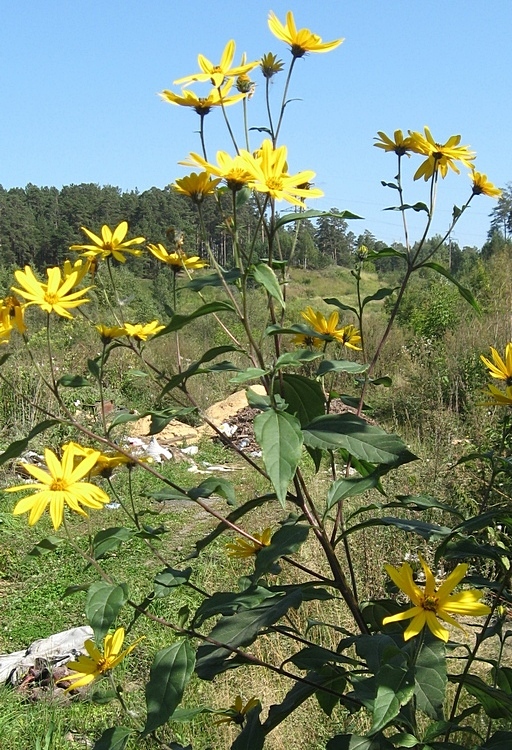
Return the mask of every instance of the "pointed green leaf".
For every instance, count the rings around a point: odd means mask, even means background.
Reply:
[[[276,230],[287,223],[299,221],[306,219],[316,218],[325,216],[344,219],[344,220],[359,219],[364,218],[347,211],[335,212],[325,211],[321,211],[312,209],[306,211],[283,214],[278,218],[275,224]]]
[[[492,734],[490,738],[482,745],[480,746],[479,750],[509,750],[512,745],[512,731],[505,731],[501,730]]]
[[[387,433],[379,427],[369,424],[363,419],[351,413],[346,413],[337,415],[327,415],[314,419],[304,430],[304,441],[308,446],[329,449],[341,448],[345,450],[356,458],[378,464],[384,464],[396,466],[415,460],[417,457],[409,451],[404,443],[395,435]]]
[[[30,442],[37,435],[55,425],[59,424],[59,420],[52,419],[50,420],[45,420],[34,427],[25,438],[12,442],[4,452],[0,456],[0,466],[10,459],[16,458],[22,454],[27,449]]]
[[[43,556],[55,551],[60,544],[65,541],[64,539],[51,535],[38,542],[31,551],[26,554],[31,557],[36,557]]]
[[[302,454],[303,439],[299,420],[289,414],[270,409],[257,415],[254,420],[254,430],[256,439],[262,450],[263,461],[278,498],[283,506],[285,502],[288,486],[294,475]]]
[[[172,332],[179,330],[189,323],[200,317],[223,311],[231,312],[235,312],[235,308],[230,303],[223,301],[215,301],[203,305],[190,314],[186,315],[175,314],[168,325],[154,336],[154,339]]]
[[[308,349],[297,349],[290,352],[286,352],[279,357],[274,367],[275,372],[286,366],[298,366],[306,362],[310,362],[323,356],[322,352],[312,351]]]
[[[175,408],[169,407],[169,408],[157,411],[146,412],[143,416],[151,416],[149,435],[155,435],[160,433],[169,423],[171,421],[180,417],[187,416],[198,411],[196,407]],[[138,418],[142,418],[140,414]]]
[[[105,730],[93,746],[93,750],[124,750],[129,739],[134,733],[131,729],[121,726],[113,727]]]
[[[427,267],[432,269],[449,280],[452,284],[456,286],[461,296],[474,308],[477,313],[481,313],[480,307],[470,290],[461,285],[452,275],[448,270],[439,264],[434,262],[422,263],[422,267]]]
[[[250,367],[240,372],[234,377],[230,379],[230,382],[236,384],[241,384],[251,380],[259,379],[270,371],[254,367]]]
[[[170,594],[172,589],[187,583],[192,573],[192,568],[189,567],[182,571],[168,567],[156,575],[154,582],[155,598],[162,598],[166,597]]]
[[[512,697],[500,689],[491,687],[478,676],[471,674],[465,675],[449,675],[449,681],[457,684],[463,681],[464,689],[471,695],[476,698],[481,705],[488,716],[493,719],[502,719],[512,721]]]
[[[350,374],[360,374],[365,372],[369,366],[368,364],[361,364],[353,361],[335,360],[323,360],[320,364],[316,374],[320,377],[332,372],[346,372]]]
[[[370,489],[373,489],[379,485],[381,478],[381,472],[376,472],[366,477],[362,477],[342,478],[335,481],[330,486],[327,497],[326,511],[341,500],[356,496]]]
[[[399,206],[393,207],[389,207],[382,209],[385,210],[400,211],[404,211],[412,209],[416,212],[424,211],[429,215],[429,209],[427,205],[423,202],[418,202],[414,204],[403,204]]]
[[[358,531],[375,526],[390,526],[395,527],[405,532],[418,534],[419,536],[428,541],[437,541],[445,539],[447,535],[451,533],[451,529],[447,527],[414,519],[404,519],[392,517],[382,517],[380,518],[373,518],[354,526],[346,530],[345,534],[351,534]]]
[[[377,260],[380,258],[391,257],[395,257],[400,258],[406,260],[408,256],[406,252],[399,251],[390,247],[386,247],[388,248],[383,248],[377,251],[371,251],[366,255],[366,259],[371,260]]]
[[[102,558],[111,551],[119,548],[122,543],[133,538],[135,532],[125,527],[114,527],[100,531],[95,535],[93,543],[93,554],[95,559],[98,560]]]
[[[377,673],[375,678],[377,690],[374,702],[373,719],[371,730],[372,734],[385,728],[398,714],[402,706],[408,703],[414,692],[414,681],[406,668],[384,664]]]
[[[160,394],[160,398],[174,388],[179,386],[189,378],[195,375],[211,371],[215,368],[201,368],[201,365],[212,360],[218,356],[227,352],[241,351],[239,348],[232,345],[225,345],[208,349],[198,361],[194,363],[186,370],[170,378]],[[227,363],[232,371],[238,371],[239,368],[229,363]]]
[[[95,379],[98,380],[100,376],[100,367],[98,363],[97,359],[88,359],[87,364],[88,369]]]
[[[237,269],[232,269],[227,272],[223,271],[219,274],[216,273],[198,276],[190,280],[184,287],[194,290],[192,291],[200,291],[204,288],[209,286],[214,287],[218,287],[223,286],[223,283],[229,284],[233,284],[241,278],[241,272]]]
[[[121,609],[128,599],[128,592],[126,584],[117,585],[108,583],[103,581],[100,581],[90,584],[86,600],[85,609],[87,619],[94,631],[95,639],[96,643],[101,644],[110,627],[112,626]]]
[[[256,282],[264,287],[268,294],[272,297],[277,300],[283,310],[285,307],[285,302],[283,297],[281,285],[280,285],[276,275],[272,268],[264,263],[259,263],[251,267],[251,273]]]
[[[118,411],[111,420],[109,424],[107,435],[110,435],[111,431],[117,426],[130,422],[137,421],[141,418],[140,414],[134,412],[124,411]]]
[[[181,701],[186,686],[194,669],[195,655],[193,648],[187,641],[180,641],[159,651],[155,656],[150,672],[150,677],[145,689],[147,709],[147,717],[145,727],[140,737],[143,738],[167,722]]]
[[[281,379],[282,387],[282,395],[288,405],[286,412],[296,416],[302,426],[308,424],[316,417],[325,413],[325,398],[323,390],[320,384],[316,381],[301,375],[293,374],[284,374]]]
[[[342,302],[336,298],[324,298],[324,302],[330,305],[336,306],[339,309],[345,311],[349,311],[353,312],[358,317],[358,310],[355,308]]]
[[[76,375],[63,375],[58,381],[58,385],[64,387],[68,387],[75,388],[89,386],[90,384],[88,380],[80,376]]]
[[[235,491],[232,483],[225,479],[211,476],[207,478],[196,487],[188,491],[188,496],[195,501],[198,498],[208,498],[214,494],[219,495],[227,500],[230,505],[236,505]]]
[[[446,649],[443,641],[427,634],[417,657],[414,669],[415,677],[415,685],[414,692],[416,697],[417,707],[433,720],[442,720],[447,682],[446,661]]]

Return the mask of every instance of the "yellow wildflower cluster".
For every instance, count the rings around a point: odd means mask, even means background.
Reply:
[[[321,348],[325,347],[329,340],[335,341],[353,350],[360,350],[361,337],[359,331],[351,324],[338,328],[339,317],[339,313],[335,311],[331,313],[328,319],[320,312],[308,307],[301,314],[304,319],[313,331],[327,338],[319,338],[313,335],[300,333],[294,336],[292,340],[297,346]]]
[[[504,358],[502,358],[496,349],[491,346],[491,360],[481,355],[481,360],[488,370],[491,377],[503,381],[505,388],[504,392],[495,386],[490,384],[487,387],[486,395],[492,399],[484,405],[489,405],[512,406],[512,342],[509,342],[505,348]]]

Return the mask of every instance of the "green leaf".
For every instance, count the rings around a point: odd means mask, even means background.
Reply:
[[[398,466],[418,458],[409,451],[403,442],[397,436],[387,433],[379,427],[368,424],[365,420],[351,413],[345,413],[337,415],[327,415],[314,419],[304,430],[304,441],[308,446],[329,449],[342,448],[355,458],[374,463]]]
[[[291,414],[297,417],[302,427],[317,417],[325,413],[325,397],[320,384],[316,381],[301,375],[293,374],[284,374],[281,379],[282,387],[281,393],[288,405],[286,411]]]
[[[223,301],[215,301],[203,305],[190,314],[186,315],[175,314],[168,325],[154,336],[153,339],[181,329],[188,324],[200,317],[223,311],[235,312],[235,308],[230,303]]]
[[[31,551],[27,553],[27,556],[33,557],[37,557],[46,555],[55,551],[60,544],[65,541],[64,539],[51,535],[38,542]]]
[[[34,427],[25,438],[12,442],[4,452],[0,456],[0,466],[4,464],[7,461],[18,457],[27,449],[30,442],[37,435],[55,425],[59,424],[59,420],[55,419],[45,420]]]
[[[262,285],[270,296],[277,300],[283,310],[285,307],[285,303],[282,292],[282,289],[275,273],[272,268],[264,263],[258,263],[251,267],[250,271],[252,276],[258,284]]]
[[[443,641],[427,634],[417,657],[414,670],[415,682],[414,692],[416,697],[417,707],[433,720],[443,720],[443,708],[447,683],[446,664],[446,649]]]
[[[326,750],[394,750],[394,746],[384,735],[378,735],[374,737],[365,737],[353,734],[347,734],[343,735],[337,735],[330,740],[326,746]]]
[[[341,500],[356,496],[370,489],[373,489],[379,485],[382,473],[378,471],[366,477],[362,477],[342,478],[334,481],[331,485],[328,492],[326,508],[327,512],[334,505]]]
[[[125,411],[118,411],[115,415],[110,422],[108,428],[107,435],[110,435],[111,431],[117,426],[128,423],[128,422],[137,421],[141,418],[141,415],[135,412]]]
[[[197,656],[196,672],[200,679],[212,680],[216,675],[247,662],[243,656],[238,654],[234,655],[232,650],[247,646],[254,642],[260,632],[274,624],[284,616],[290,608],[298,609],[302,601],[302,593],[298,588],[294,588],[290,593],[284,595],[280,594],[267,599],[259,605],[249,610],[242,610],[230,616],[221,618],[210,633],[210,637],[218,643],[226,645],[221,647],[207,642],[198,647]]]
[[[98,363],[97,359],[88,359],[87,362],[87,366],[89,371],[93,377],[97,380],[99,379],[100,375],[100,367]]]
[[[241,384],[251,380],[259,379],[270,371],[254,367],[250,367],[240,372],[234,377],[230,379],[230,382],[236,384]]]
[[[439,264],[431,261],[429,262],[423,263],[421,267],[427,267],[432,269],[449,280],[453,284],[456,286],[461,296],[474,308],[477,313],[481,313],[480,307],[470,290],[461,285],[452,275],[448,270]]]
[[[232,345],[225,345],[212,348],[206,351],[200,359],[184,371],[170,378],[160,393],[160,398],[174,388],[179,386],[192,376],[203,373],[207,373],[214,370],[214,365],[210,368],[201,368],[201,365],[212,360],[218,356],[227,352],[241,351],[239,348]],[[224,363],[223,369],[228,369],[238,372],[239,368],[229,363]],[[228,368],[224,367],[227,364]]]
[[[306,540],[309,532],[309,526],[298,524],[286,524],[282,526],[273,534],[270,545],[264,547],[257,552],[255,565],[254,578],[256,581],[263,575],[270,571],[277,560],[285,555],[289,555],[297,551]]]
[[[317,371],[317,376],[323,376],[331,372],[346,372],[350,374],[360,374],[365,372],[369,366],[368,364],[361,364],[352,361],[336,360],[322,360]]]
[[[287,223],[292,222],[300,221],[304,219],[308,219],[322,217],[326,216],[348,220],[353,219],[360,219],[364,218],[347,211],[338,212],[320,211],[312,209],[300,213],[296,212],[293,213],[283,214],[279,217],[275,223],[275,228],[276,230]]]
[[[480,746],[479,750],[509,750],[512,745],[512,731],[497,731],[482,745]]]
[[[414,693],[414,682],[407,668],[383,664],[377,673],[375,678],[377,690],[374,703],[371,732],[373,734],[385,728],[398,714],[402,706],[408,703]]]
[[[71,388],[84,387],[91,385],[88,380],[80,376],[76,375],[64,375],[57,381],[59,386],[66,387],[73,387]]]
[[[126,584],[117,585],[108,583],[103,581],[93,582],[89,587],[85,607],[85,611],[87,619],[94,631],[95,640],[97,644],[101,644],[109,629],[113,624],[121,609],[128,599],[128,592]]]
[[[186,284],[184,286],[195,291],[200,291],[204,288],[209,286],[214,287],[219,287],[225,284],[232,285],[241,278],[241,272],[235,268],[228,271],[223,271],[219,273],[201,275],[193,278]]]
[[[299,419],[289,414],[270,409],[257,415],[254,420],[254,430],[256,439],[262,450],[263,462],[281,504],[285,504],[288,486],[294,475],[302,454],[303,439]]]
[[[451,529],[447,527],[414,519],[404,519],[392,517],[382,517],[380,518],[373,518],[354,526],[346,530],[345,534],[351,534],[358,531],[375,526],[390,526],[395,527],[405,532],[418,534],[419,536],[428,541],[437,541],[445,539],[447,535],[451,533]]]
[[[263,600],[276,596],[268,589],[262,586],[252,585],[240,592],[214,592],[209,598],[204,600],[196,611],[193,620],[193,626],[197,628],[203,624],[209,618],[220,615],[231,615],[243,609],[247,610],[259,605]]]
[[[179,570],[168,567],[156,575],[154,582],[154,590],[156,598],[163,598],[169,595],[172,589],[187,583],[192,573],[192,568],[189,567],[184,570]]]
[[[425,211],[429,216],[429,210],[427,205],[423,202],[417,202],[414,204],[404,204],[400,206],[392,207],[388,207],[382,210],[403,211],[401,212],[412,209],[416,212]]]
[[[377,260],[381,258],[391,257],[395,257],[407,260],[407,252],[399,251],[390,247],[386,247],[388,248],[383,248],[377,251],[369,251],[365,258],[368,260]]]
[[[416,748],[419,744],[419,740],[415,736],[405,732],[399,732],[399,733],[392,735],[390,739],[395,747]]]
[[[159,651],[155,656],[150,672],[150,677],[145,689],[147,709],[147,717],[145,727],[140,737],[143,738],[167,722],[181,701],[186,686],[194,669],[195,655],[193,648],[187,641],[180,641]]]
[[[112,727],[105,730],[93,746],[93,750],[124,750],[129,738],[135,732],[128,728],[119,726],[117,727]]]
[[[512,695],[512,667],[505,667],[493,667],[491,670],[491,674],[494,681],[498,688],[504,692],[508,695]]]
[[[93,555],[96,560],[98,560],[106,556],[107,553],[111,551],[119,548],[122,543],[133,538],[136,532],[124,527],[113,527],[108,529],[100,531],[95,535],[93,543]]]
[[[342,302],[336,298],[324,298],[324,302],[330,305],[337,306],[340,310],[353,312],[357,318],[358,314],[358,310],[355,308]]]
[[[340,696],[343,695],[347,682],[346,678],[338,668],[330,664],[326,664],[319,670],[319,674],[326,678],[326,682],[331,690],[337,691],[339,695],[334,695],[330,692],[322,690],[317,690],[315,696],[320,707],[326,715],[330,717],[334,709],[340,702]]]
[[[494,688],[486,684],[480,677],[470,674],[464,675],[449,675],[449,681],[457,684],[462,681],[465,689],[469,694],[476,698],[488,716],[493,719],[505,719],[509,721],[512,719],[512,697],[500,689]]]
[[[279,357],[276,362],[274,368],[276,372],[286,366],[297,366],[301,365],[305,362],[310,362],[323,356],[322,352],[312,351],[308,349],[297,349],[290,352],[286,352]]]
[[[198,498],[208,498],[212,495],[215,494],[219,495],[227,500],[228,504],[232,505],[236,505],[235,491],[233,485],[230,481],[212,476],[207,478],[196,487],[188,491],[188,495],[192,500],[196,500]]]

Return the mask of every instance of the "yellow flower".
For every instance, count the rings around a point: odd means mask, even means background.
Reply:
[[[63,281],[61,274],[61,269],[57,267],[47,269],[48,283],[39,282],[29,266],[25,266],[25,271],[17,270],[14,275],[17,281],[24,289],[12,287],[13,291],[28,300],[28,305],[38,305],[43,310],[49,313],[54,312],[63,317],[72,318],[69,310],[90,301],[87,299],[79,299],[91,289],[91,287],[71,293],[71,289],[77,284],[78,272],[73,272]]]
[[[142,639],[142,637],[122,652],[121,651],[125,635],[124,627],[116,630],[114,634],[107,634],[104,640],[103,655],[97,648],[92,640],[86,640],[84,644],[87,655],[80,655],[76,661],[68,662],[66,666],[70,669],[75,670],[76,674],[72,675],[68,678],[72,683],[65,692],[85,686],[112,670],[135,648]]]
[[[165,90],[159,95],[166,101],[181,106],[194,108],[199,115],[204,116],[208,114],[213,107],[224,106],[229,106],[243,99],[247,95],[240,93],[229,96],[228,95],[233,83],[230,79],[222,88],[213,88],[210,92],[207,97],[199,97],[192,91],[183,89],[181,95],[176,94],[169,90]]]
[[[316,348],[320,349],[324,346],[325,342],[324,340],[315,337],[307,334],[297,334],[292,337],[292,342],[297,346],[304,348]]]
[[[232,157],[225,151],[218,151],[216,155],[217,165],[210,163],[197,153],[191,153],[189,159],[186,163],[196,164],[202,167],[207,173],[212,174],[225,181],[229,189],[233,191],[238,191],[250,183],[253,179],[252,174],[248,171],[245,159],[253,157],[246,151],[242,150],[239,155]]]
[[[103,343],[108,344],[113,340],[128,335],[126,328],[119,326],[107,326],[103,324],[100,324],[95,326],[99,333],[101,337]]]
[[[341,343],[348,348],[355,350],[361,350],[361,347],[359,345],[361,342],[361,336],[358,330],[351,324],[349,324],[340,329],[336,334],[336,339]]]
[[[474,167],[471,163],[476,157],[475,152],[471,151],[468,146],[460,146],[461,135],[451,136],[445,144],[435,142],[429,129],[426,125],[424,129],[425,136],[418,132],[409,131],[410,139],[409,149],[416,153],[426,155],[427,159],[420,165],[414,176],[414,181],[422,177],[427,181],[434,173],[439,171],[442,177],[445,178],[449,168],[458,174],[461,173],[454,161],[459,161],[468,168]]]
[[[233,723],[242,726],[249,711],[259,705],[260,701],[255,697],[253,697],[244,705],[242,697],[239,694],[232,705],[227,709],[217,712],[223,714],[223,718],[219,719],[214,722],[215,724],[228,723]]]
[[[498,198],[502,194],[502,190],[494,186],[494,184],[487,180],[487,175],[477,172],[473,169],[469,176],[472,180],[473,184],[473,194],[478,195],[483,194],[490,197]]]
[[[266,193],[275,200],[286,200],[291,203],[303,207],[305,203],[299,199],[321,197],[324,193],[316,188],[305,187],[316,174],[311,171],[303,171],[292,176],[287,174],[287,146],[274,147],[270,139],[266,139],[256,157],[244,151],[240,154],[247,170],[253,176],[250,186],[257,191]]]
[[[45,461],[49,471],[47,472],[35,465],[26,464],[24,469],[40,483],[35,485],[27,484],[6,488],[6,492],[27,491],[36,491],[20,500],[13,511],[14,515],[22,514],[30,511],[29,525],[34,525],[38,521],[48,505],[54,528],[58,530],[63,520],[65,504],[81,515],[87,517],[87,513],[82,509],[81,505],[98,510],[110,501],[105,492],[93,484],[79,481],[90,473],[100,454],[100,451],[93,451],[75,466],[76,448],[71,444],[64,447],[61,462],[50,449],[45,449]]]
[[[497,350],[491,347],[492,362],[481,354],[480,358],[489,371],[489,374],[494,378],[506,381],[506,386],[512,386],[512,341],[506,345],[504,359],[502,359]]]
[[[75,282],[75,286],[79,284],[91,269],[92,261],[86,258],[85,262],[81,259],[76,260],[73,264],[70,260],[66,259],[63,265],[63,280],[67,279],[72,273],[77,273],[77,278]]]
[[[164,325],[159,325],[158,321],[155,320],[147,324],[133,324],[125,323],[126,334],[139,341],[146,341],[149,337],[153,336],[165,327]]]
[[[353,325],[348,325],[341,328],[337,328],[339,320],[339,313],[335,311],[331,313],[328,319],[320,312],[308,306],[305,311],[301,311],[301,315],[311,328],[318,333],[324,336],[328,336],[351,349],[361,349],[358,345],[361,341],[360,335]],[[313,345],[319,348],[325,344],[325,340],[321,339],[315,339]],[[315,343],[317,340],[321,344]]]
[[[487,388],[486,395],[492,397],[491,401],[484,402],[479,405],[486,406],[512,406],[512,386],[506,386],[505,394],[493,385],[488,385]]]
[[[169,253],[163,244],[159,243],[157,244],[149,244],[148,248],[153,255],[160,260],[170,266],[175,273],[178,273],[184,269],[193,270],[201,269],[207,265],[207,263],[199,258],[199,256],[187,256],[183,251]]]
[[[199,204],[203,202],[204,198],[208,195],[214,195],[216,186],[220,183],[221,179],[212,180],[209,173],[205,171],[200,173],[194,173],[176,180],[172,186],[176,191],[189,197],[194,203]]]
[[[411,137],[406,137],[404,138],[402,130],[394,130],[394,140],[390,138],[382,131],[378,131],[379,138],[375,138],[374,140],[379,141],[373,145],[382,149],[387,152],[394,152],[398,155],[401,156],[405,155],[410,148],[411,142]]]
[[[97,455],[96,461],[89,472],[89,476],[102,476],[104,479],[110,477],[114,469],[119,466],[126,466],[135,465],[131,457],[119,452],[105,453],[101,453],[90,447],[85,447],[73,442],[62,446],[63,450],[67,448],[73,450],[75,458],[74,463],[75,467],[79,465],[83,459],[89,456],[93,453]]]
[[[267,527],[260,533],[257,532],[252,534],[255,541],[250,540],[244,537],[237,537],[234,542],[227,543],[225,546],[228,551],[228,556],[236,558],[243,558],[250,557],[257,554],[263,547],[271,545],[270,544],[272,533],[271,529]]]
[[[215,65],[202,55],[198,55],[198,64],[202,72],[189,76],[183,77],[173,82],[176,84],[181,84],[193,82],[205,82],[210,81],[212,85],[218,88],[222,85],[226,78],[231,78],[239,76],[250,71],[258,65],[258,61],[243,64],[237,67],[231,68],[233,62],[235,51],[235,42],[231,39],[226,45],[223,51],[219,65]]]
[[[329,51],[339,46],[345,40],[339,39],[330,42],[322,42],[321,37],[315,34],[308,29],[304,28],[297,30],[294,19],[293,13],[289,11],[286,17],[286,25],[282,24],[278,19],[274,12],[270,11],[269,15],[268,24],[271,32],[280,40],[290,45],[293,57],[301,57],[308,52],[316,52],[320,53]]]
[[[8,330],[10,332],[14,328],[21,334],[25,333],[27,329],[24,320],[24,310],[26,305],[21,304],[15,295],[9,295],[4,299],[0,301],[0,324],[4,330]]]
[[[128,231],[128,223],[124,220],[112,231],[107,225],[103,225],[101,229],[101,238],[88,229],[82,226],[82,231],[91,239],[94,244],[77,244],[70,247],[71,250],[84,250],[83,255],[88,258],[92,259],[96,258],[105,259],[110,256],[123,263],[127,261],[123,253],[128,253],[137,256],[142,254],[142,250],[132,248],[133,245],[137,245],[145,242],[145,238],[141,237],[137,237],[130,240],[124,240]]]
[[[447,642],[449,637],[449,631],[439,622],[438,618],[463,630],[459,623],[450,615],[455,614],[459,615],[482,616],[490,613],[490,607],[479,602],[483,593],[474,589],[461,591],[455,594],[451,594],[455,588],[465,576],[468,568],[468,564],[460,564],[454,569],[440,586],[436,589],[436,582],[432,573],[425,561],[419,556],[426,579],[423,591],[414,581],[411,566],[407,563],[403,563],[400,569],[385,564],[386,571],[395,584],[408,596],[414,606],[408,610],[383,618],[383,625],[393,622],[412,619],[404,633],[404,640],[408,640],[419,634],[426,625],[435,637]]]

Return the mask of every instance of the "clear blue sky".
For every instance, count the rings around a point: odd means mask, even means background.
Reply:
[[[350,225],[357,235],[366,228],[386,242],[402,239],[399,213],[381,211],[393,203],[394,191],[381,187],[380,180],[391,181],[396,168],[394,156],[372,146],[377,131],[420,130],[428,124],[437,141],[458,133],[477,153],[476,168],[501,187],[512,181],[512,163],[510,146],[512,75],[510,60],[512,0],[431,0],[427,3],[410,0],[322,0],[315,3],[304,0],[221,0],[145,0],[0,0],[1,35],[0,54],[0,182],[5,188],[93,182],[142,191],[152,186],[163,187],[187,172],[176,164],[199,146],[196,131],[199,119],[194,111],[164,103],[156,94],[166,87],[179,92],[173,80],[196,72],[198,52],[217,63],[225,43],[232,38],[237,42],[236,61],[244,50],[251,61],[272,50],[288,64],[291,56],[286,45],[273,37],[266,23],[271,8],[282,21],[291,9],[299,27],[308,27],[325,39],[346,38],[342,46],[326,54],[314,54],[298,61],[290,92],[291,98],[281,142],[288,146],[290,170],[312,169],[317,173],[315,184],[325,192],[325,198],[310,202],[310,208],[350,210],[366,218]],[[481,245],[485,240],[494,200],[480,195],[453,233],[460,245]],[[454,202],[460,205],[469,194],[470,184],[465,167],[458,177],[451,172],[440,188],[437,229],[441,231],[448,223]],[[231,149],[222,129],[222,112],[214,110],[206,119],[209,157],[219,148]],[[255,70],[260,85],[250,103],[253,125],[264,125],[263,80]],[[241,134],[241,108],[229,108],[235,129]],[[422,181],[409,193],[409,203],[424,199]],[[284,76],[274,78],[273,97],[277,105]],[[255,133],[251,147],[258,147],[260,136]]]

